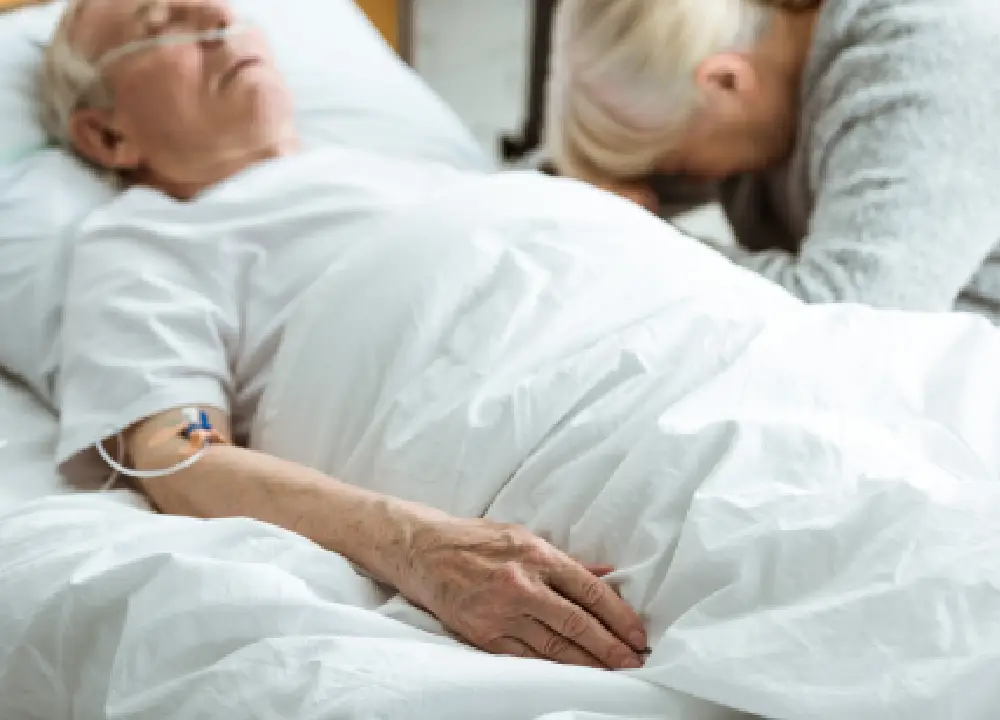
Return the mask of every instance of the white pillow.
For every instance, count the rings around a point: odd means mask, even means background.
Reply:
[[[64,3],[60,2],[0,14],[0,365],[19,376],[45,398],[51,399],[59,348],[58,344],[69,242],[83,217],[110,197],[112,193],[94,174],[61,150],[46,146],[45,136],[35,117],[34,78],[44,46],[54,29]],[[337,143],[446,163],[453,166],[488,171],[494,166],[461,121],[391,49],[352,0],[230,0],[237,13],[260,24],[267,31],[280,66],[294,94],[301,133],[307,144]]]

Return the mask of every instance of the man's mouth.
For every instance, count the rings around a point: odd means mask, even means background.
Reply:
[[[240,72],[246,68],[260,64],[261,60],[257,57],[246,57],[237,61],[230,66],[221,77],[219,83],[220,89],[225,88],[231,81],[235,79]]]

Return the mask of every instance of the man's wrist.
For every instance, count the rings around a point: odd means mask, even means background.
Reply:
[[[443,513],[428,507],[385,496],[373,499],[370,514],[372,532],[371,557],[367,559],[370,571],[381,581],[401,591],[407,590],[414,583],[414,538],[425,531],[429,525],[446,517]]]

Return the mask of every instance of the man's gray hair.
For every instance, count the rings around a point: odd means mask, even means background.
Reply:
[[[40,122],[52,140],[70,149],[69,124],[73,112],[79,108],[109,105],[112,98],[93,62],[82,54],[74,45],[73,38],[75,24],[87,0],[71,0],[67,7],[53,36],[45,51],[38,79],[38,106]]]

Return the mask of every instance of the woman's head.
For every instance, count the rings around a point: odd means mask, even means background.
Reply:
[[[597,182],[636,178],[657,171],[716,178],[780,163],[792,147],[797,123],[798,87],[810,44],[818,0],[562,0],[556,21],[547,110],[547,144],[561,173]]]

